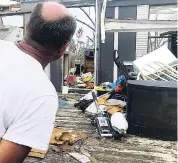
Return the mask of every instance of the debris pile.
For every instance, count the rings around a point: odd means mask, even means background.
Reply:
[[[105,83],[99,87],[97,87],[82,98],[78,101],[80,102],[74,104],[74,106],[81,110],[82,110],[82,112],[87,114],[91,116],[91,122],[97,129],[97,131],[101,137],[113,137],[116,139],[126,134],[127,128],[128,128],[128,124],[126,120],[126,92],[125,87],[126,89],[126,82],[125,77],[126,76],[122,75],[113,83]],[[101,94],[102,87],[105,87],[104,88],[107,93],[98,96],[98,94]],[[95,96],[97,95],[98,97]]]
[[[91,123],[95,125],[100,136],[109,137],[114,137],[120,136],[125,134],[128,128],[128,124],[126,118],[126,106],[128,101],[127,98],[127,80],[146,80],[165,81],[169,81],[178,82],[178,61],[174,55],[168,50],[168,48],[164,46],[138,59],[133,62],[134,71],[129,70],[120,59],[120,58],[116,56],[117,51],[114,51],[115,58],[114,61],[118,68],[120,73],[120,75],[117,80],[113,83],[107,82],[103,83],[100,85],[95,87],[93,91],[92,91],[82,98],[74,106],[83,111],[82,112],[91,115]],[[94,97],[96,94],[96,98]]]
[[[71,86],[75,88],[80,88],[93,89],[94,87],[94,83],[93,76],[91,72],[83,74],[79,77],[74,76],[76,75],[68,75],[63,79],[65,80],[64,85],[67,86]]]

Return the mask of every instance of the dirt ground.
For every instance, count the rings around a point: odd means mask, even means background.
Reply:
[[[63,103],[61,107],[60,103],[59,110],[56,117],[55,127],[71,130],[87,132],[90,135],[89,138],[83,141],[82,144],[77,144],[70,148],[70,151],[74,152],[78,152],[81,150],[87,151],[90,155],[96,159],[97,163],[154,163],[163,163],[176,162],[177,158],[177,142],[164,141],[138,137],[133,135],[129,135],[125,138],[120,141],[111,139],[99,139],[97,133],[96,135],[95,129],[90,123],[90,118],[80,112],[76,109],[72,107],[73,105],[79,97],[72,95],[67,97],[64,101],[67,99],[67,104]],[[41,159],[29,157],[23,163],[77,163],[79,162],[70,156],[65,152],[58,151],[54,151],[52,145],[50,145],[48,152],[45,158]],[[65,109],[61,108],[65,105]]]

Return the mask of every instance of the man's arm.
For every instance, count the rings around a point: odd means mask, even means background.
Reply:
[[[1,140],[0,143],[0,163],[22,163],[27,156],[31,149],[30,147],[25,146],[17,144],[14,143],[6,140]]]
[[[29,153],[30,149],[29,147],[41,150],[47,150],[52,132],[54,124],[56,111],[58,107],[58,98],[57,96],[53,96],[47,95],[48,96],[43,96],[30,101],[29,102],[25,104],[18,110],[17,111],[18,113],[14,119],[13,123],[11,123],[10,127],[9,125],[7,130],[3,136],[1,141],[0,142],[0,163],[21,163]]]

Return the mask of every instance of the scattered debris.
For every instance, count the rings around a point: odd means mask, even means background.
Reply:
[[[79,77],[74,75],[67,75],[64,79],[64,85],[66,86],[70,86],[78,88],[80,88],[93,89],[94,87],[94,80],[93,76],[91,72],[83,74]]]
[[[62,94],[68,94],[69,88],[68,86],[63,86],[62,89]]]
[[[67,131],[63,129],[55,128],[54,129],[50,140],[50,144],[59,146],[62,151],[68,151],[70,146],[74,145],[77,141],[85,139],[88,137],[87,134],[81,132],[73,131]]]
[[[77,80],[75,75],[67,75],[65,78],[65,79],[67,83],[67,85],[76,85],[74,84],[78,81]]]
[[[151,80],[166,81],[170,81],[177,82],[178,80],[178,60],[176,60],[176,64],[174,61],[174,64],[167,65],[160,62],[154,62],[150,64],[149,64],[145,67],[143,69],[139,74],[138,79],[141,80]]]
[[[165,64],[168,65],[175,61],[176,60],[178,59],[172,54],[172,52],[165,46],[163,46],[159,48],[138,59],[137,59],[134,61],[133,62],[134,67],[137,72],[139,72],[143,70],[143,68],[144,68],[149,64],[153,63],[154,62],[160,62]]]
[[[110,106],[120,106],[122,108],[126,106],[126,102],[124,101],[119,100],[115,99],[108,99],[105,104],[105,105]]]
[[[115,113],[111,116],[111,125],[115,131],[116,131],[120,134],[123,135],[121,134],[126,134],[126,132],[128,128],[128,123],[126,119],[126,118],[123,113],[117,112]]]
[[[30,157],[43,158],[44,158],[47,153],[47,150],[45,151],[34,149],[32,149],[29,154],[28,156]]]
[[[84,99],[80,101],[79,102],[74,104],[74,108],[75,107],[83,111],[81,112],[84,113],[85,113],[86,108],[89,106],[91,106],[89,105],[93,102],[92,98],[91,100],[86,100]]]
[[[60,126],[61,130],[64,128],[69,128],[74,131],[78,125],[78,130],[92,132],[93,134],[86,139],[85,138],[79,151],[78,149],[78,144],[83,140],[76,142],[73,146],[68,145],[69,149],[66,152],[61,149],[61,145],[51,145],[47,153],[47,154],[43,160],[39,159],[40,158],[28,157],[23,163],[61,163],[59,162],[66,163],[77,163],[78,161],[66,153],[70,152],[75,153],[75,152],[86,155],[90,159],[92,163],[98,163],[96,162],[106,163],[110,162],[114,163],[139,162],[176,162],[177,158],[177,146],[176,141],[164,141],[147,138],[131,135],[127,135],[126,138],[119,140],[119,141],[111,139],[99,139],[99,137],[90,123],[85,124],[85,122],[90,122],[90,119],[83,114],[79,114],[78,110],[74,108],[69,109],[59,109],[59,114],[57,114],[57,119],[61,119],[60,123],[56,122]],[[71,100],[75,97],[76,101],[82,97],[74,94],[68,94],[63,98],[67,98],[67,102]],[[78,121],[76,124],[70,123],[71,119],[74,119]],[[67,115],[65,114],[68,113],[67,118],[66,116],[63,122],[63,115]],[[88,153],[92,156],[90,157],[85,153]],[[63,99],[62,95],[59,97]],[[92,131],[88,131],[91,129],[92,127]],[[69,123],[66,123],[67,120]]]
[[[81,110],[84,114],[85,112],[89,115],[91,115],[91,123],[96,127],[98,132],[100,136],[109,137],[117,137],[117,135],[126,133],[127,127],[128,129],[128,122],[124,123],[125,124],[127,123],[127,126],[123,126],[123,119],[120,114],[122,114],[122,116],[125,112],[126,104],[125,98],[126,100],[124,93],[122,92],[124,88],[126,85],[126,80],[124,75],[121,75],[117,80],[115,83],[105,83],[98,87],[97,87],[82,98],[80,100],[78,103],[74,104],[74,106]],[[100,90],[108,92],[98,97],[95,96],[97,91],[98,95]],[[113,116],[113,121],[114,123],[112,127],[111,123],[111,118]],[[121,123],[115,123],[115,116],[116,117],[117,121]],[[117,113],[121,113],[118,115],[117,114]],[[124,120],[126,121],[125,117]]]
[[[84,99],[87,100],[89,100],[93,99],[91,90],[89,93],[84,96],[85,97],[80,98],[80,101]],[[96,92],[94,93],[97,94],[97,91],[96,90],[92,90]]]
[[[63,98],[59,98],[58,103],[59,104],[58,107],[59,109],[62,108],[68,109],[73,107],[73,104],[72,104],[68,101]]]
[[[54,146],[51,148],[54,152],[58,152],[56,153],[61,152],[61,150],[58,146]]]
[[[91,81],[93,77],[91,73],[91,72],[87,73],[83,74],[82,73],[81,78],[83,82],[87,82]]]
[[[117,80],[116,81],[116,82],[108,84],[108,87],[113,90],[114,89],[119,85],[123,85],[121,84],[126,82],[124,81],[126,80],[124,75],[120,75],[122,76],[119,76]]]
[[[68,153],[68,154],[77,160],[82,163],[91,163],[91,160],[87,157],[89,156],[83,155],[85,154],[73,153]]]
[[[123,108],[122,108],[118,106],[113,106],[115,107],[112,106],[108,108],[107,111],[110,115],[114,115],[112,114],[119,112],[123,112]]]
[[[171,81],[169,80],[177,81],[178,71],[177,73],[178,61],[175,57],[170,54],[169,50],[163,47],[133,62],[137,72],[126,71],[126,69],[121,61],[117,63],[121,68],[123,72],[114,83],[106,82],[94,88],[93,83],[93,76],[91,73],[83,74],[79,78],[74,75],[69,75],[66,79],[67,88],[70,85],[80,88],[83,87],[93,89],[93,90],[79,100],[74,106],[83,111],[83,113],[87,113],[90,117],[89,121],[95,125],[100,136],[109,137],[114,137],[127,135],[128,123],[126,119],[127,95],[127,79],[138,80],[158,80]],[[103,139],[103,144],[97,141],[98,145],[97,149],[94,148],[95,142],[91,148],[89,141],[85,149],[89,148],[92,153],[100,149],[101,151],[100,144],[104,145],[103,146],[103,151],[108,151],[118,154],[123,153],[131,155],[128,162],[138,162],[137,157],[141,161],[143,156],[151,162],[157,157],[159,158],[158,162],[165,161],[166,159],[168,149],[165,149],[163,156],[161,156],[162,154],[154,148],[155,146],[150,144],[148,145],[153,146],[152,153],[146,151],[151,149],[144,144],[144,138],[142,144],[137,140],[137,144],[136,142],[135,145],[132,139],[128,137],[126,141],[126,144],[122,145],[123,142],[119,142],[120,144],[118,145],[119,149],[115,148],[117,141],[114,141],[113,146],[109,149],[108,144],[112,143],[107,139]],[[55,128],[52,135],[50,142],[52,146],[52,151],[58,153],[63,152],[67,153],[71,156],[77,160],[82,163],[87,163],[91,162],[96,163],[97,161],[86,152],[82,152],[82,149],[76,151],[71,148],[79,145],[77,144],[89,137],[87,134],[80,132],[61,129]],[[59,98],[59,108],[73,108],[73,106],[66,98]],[[46,153],[45,152],[37,151],[32,150],[29,155],[35,157],[44,158]],[[95,103],[92,96],[92,91],[94,91],[97,96],[97,101],[98,109]],[[175,160],[176,156],[174,156],[169,150],[168,156],[172,156],[172,160]],[[132,161],[133,153],[136,159]],[[136,144],[139,148],[134,149]],[[71,117],[76,119],[76,115]],[[145,152],[141,150],[145,148]],[[151,159],[151,156],[156,157]],[[109,155],[107,159],[110,159]],[[104,144],[109,143],[106,145]],[[159,154],[158,156],[155,155]]]

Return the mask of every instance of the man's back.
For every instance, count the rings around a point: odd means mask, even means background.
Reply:
[[[42,149],[46,149],[49,141],[53,126],[53,122],[55,118],[55,115],[58,103],[57,95],[55,90],[53,86],[44,72],[42,67],[40,63],[29,55],[23,52],[13,43],[0,40],[0,105],[0,138],[7,140],[34,148]],[[36,143],[35,138],[38,137],[38,141]]]

